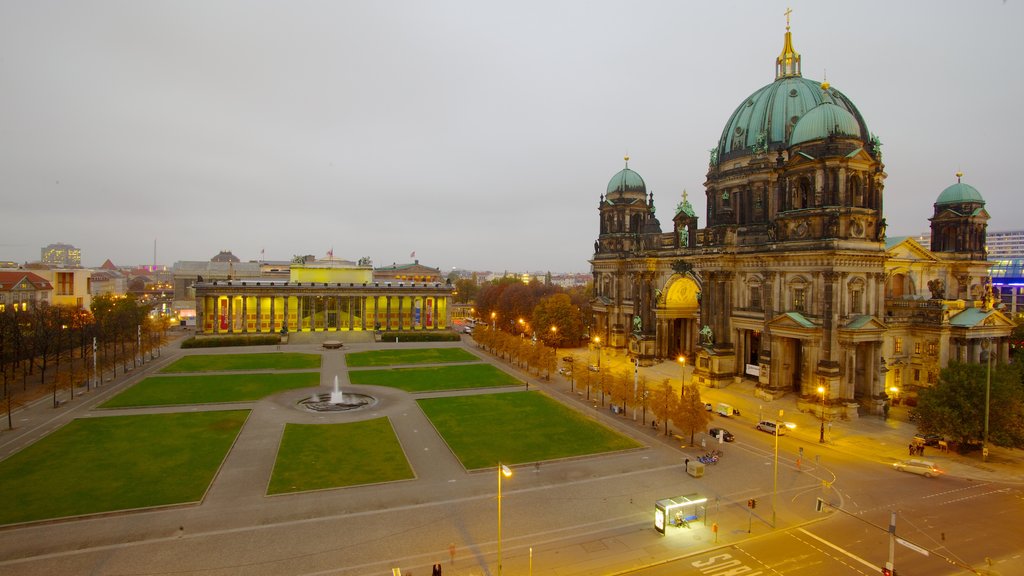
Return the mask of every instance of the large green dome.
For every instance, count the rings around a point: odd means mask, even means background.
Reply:
[[[646,187],[644,182],[640,175],[634,171],[628,168],[628,166],[613,176],[608,184],[606,196],[610,198],[613,194],[619,197],[638,194],[642,198],[646,197]]]
[[[825,92],[819,82],[797,76],[780,78],[756,91],[743,101],[730,117],[723,130],[718,145],[718,160],[754,153],[755,147],[763,151],[789,147],[791,133],[802,118],[825,101]],[[864,120],[855,106],[845,95],[833,88],[828,88],[827,92],[832,105],[845,112],[845,116],[828,109],[822,111],[822,117],[829,111],[833,117],[843,116],[844,134],[859,136],[865,143],[870,141],[870,133]],[[808,125],[807,134],[820,132],[818,128]]]
[[[967,184],[958,181],[957,183],[946,188],[939,196],[935,203],[936,205],[970,203],[979,203],[984,204],[985,202],[978,190]]]

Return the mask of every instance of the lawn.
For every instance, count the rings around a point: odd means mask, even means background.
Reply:
[[[320,386],[320,376],[318,372],[276,374],[239,374],[188,376],[163,376],[147,378],[102,404],[100,408],[114,408],[254,401],[284,390]]]
[[[381,370],[362,370],[349,372],[349,380],[354,384],[385,386],[397,388],[411,393],[432,391],[522,385],[523,382],[488,364],[480,364],[415,368],[404,368]]]
[[[4,506],[0,507],[0,525],[68,516],[200,501],[249,414],[247,410],[79,418],[0,463],[0,492],[4,498]]]
[[[459,362],[478,362],[480,358],[461,348],[425,348],[421,349],[401,349],[360,352],[346,354],[345,359],[348,367],[366,367],[417,364],[450,363]]]
[[[497,466],[498,462],[516,464],[636,448],[640,444],[571,409],[564,406],[542,394],[522,392],[425,399],[417,400],[420,406],[464,466],[470,470]]]
[[[268,489],[268,494],[278,494],[411,479],[414,475],[388,419],[383,417],[372,420],[339,424],[287,424],[284,433]]]
[[[307,369],[318,369],[321,365],[321,356],[317,354],[279,353],[255,353],[251,354],[222,354],[218,355],[202,354],[185,356],[160,371],[166,373],[253,370],[275,369],[280,370]]]

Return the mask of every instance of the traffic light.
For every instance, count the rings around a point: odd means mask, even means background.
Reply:
[[[883,575],[884,576],[893,576],[893,571],[889,569],[882,566],[881,571]]]

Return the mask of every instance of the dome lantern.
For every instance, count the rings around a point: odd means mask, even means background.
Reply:
[[[794,50],[792,45],[789,19],[792,10],[788,8],[785,13],[786,17],[786,31],[784,39],[784,45],[782,51],[776,60],[776,80],[791,77],[801,77],[801,58],[799,53]]]

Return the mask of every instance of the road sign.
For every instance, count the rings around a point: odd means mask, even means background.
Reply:
[[[905,540],[901,538],[897,537],[896,542],[916,552],[925,556],[929,556],[929,551],[919,546]]]

